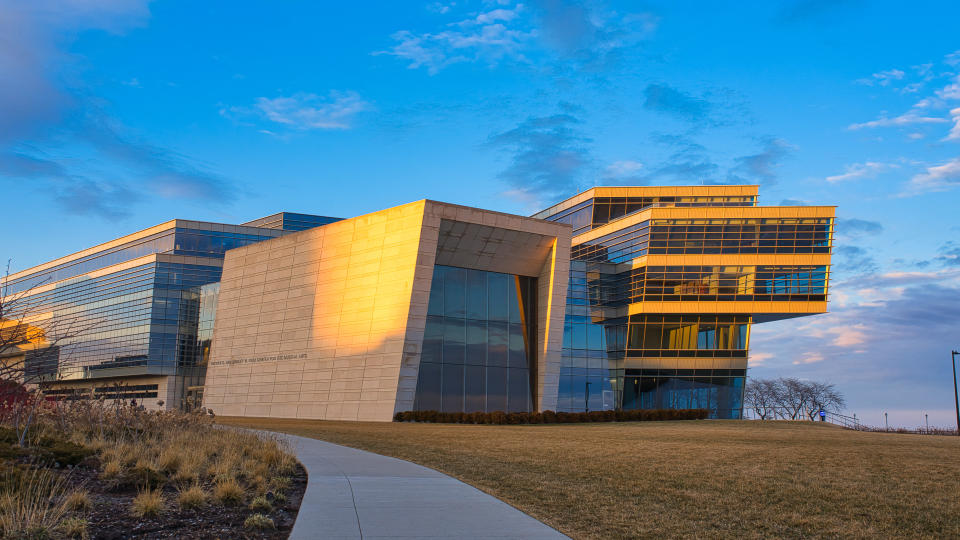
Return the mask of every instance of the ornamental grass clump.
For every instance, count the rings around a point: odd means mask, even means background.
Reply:
[[[75,517],[69,517],[62,521],[57,528],[59,532],[68,538],[75,538],[86,539],[89,537],[87,529],[88,527],[88,523],[86,519]]]
[[[147,489],[140,492],[133,500],[131,506],[131,513],[136,517],[142,518],[145,517],[156,517],[163,511],[164,505],[164,499],[160,489]]]
[[[274,529],[275,527],[274,521],[266,515],[259,513],[255,513],[248,517],[244,522],[244,528],[254,530],[265,530]]]
[[[197,509],[206,505],[208,497],[206,492],[198,485],[193,486],[179,491],[177,500],[178,504],[181,509]]]
[[[228,479],[217,482],[214,490],[214,499],[223,505],[228,506],[234,506],[243,502],[245,495],[243,487],[234,479]]]
[[[93,504],[87,491],[83,490],[77,490],[72,492],[65,498],[64,502],[68,510],[75,512],[87,512],[93,509]]]
[[[266,496],[258,496],[253,499],[249,505],[249,510],[259,511],[268,513],[273,511],[273,507],[272,503],[268,500]]]
[[[69,511],[64,501],[67,487],[64,476],[43,468],[29,468],[14,466],[5,466],[0,474],[0,538],[41,538],[50,537]]]

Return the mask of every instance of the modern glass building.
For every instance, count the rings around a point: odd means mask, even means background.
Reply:
[[[570,279],[567,299],[558,410],[569,411],[650,408],[706,408],[717,418],[740,418],[751,324],[826,311],[834,207],[758,207],[756,186],[657,187],[593,188],[533,216],[573,226]]]
[[[826,312],[835,207],[758,205],[758,186],[592,187],[529,218],[426,200],[343,220],[303,214],[279,213],[240,225],[175,220],[15,274],[3,283],[4,295],[26,294],[30,325],[65,330],[63,340],[48,332],[51,346],[32,359],[31,370],[49,395],[70,398],[99,396],[134,398],[149,406],[192,407],[200,404],[226,415],[386,421],[401,410],[437,410],[446,412],[706,408],[714,418],[740,418],[752,324]]]
[[[22,315],[45,331],[45,341],[56,345],[28,362],[26,381],[42,385],[48,395],[73,398],[105,396],[137,399],[152,407],[160,400],[174,407],[197,402],[213,329],[213,318],[224,253],[229,249],[277,237],[299,229],[334,222],[335,218],[284,213],[254,221],[255,225],[236,225],[180,220],[173,220],[14,274],[2,282],[2,294],[8,298],[16,298],[16,312],[4,313],[9,318],[17,320]]]

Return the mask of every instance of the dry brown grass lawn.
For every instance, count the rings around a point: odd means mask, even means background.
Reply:
[[[854,432],[812,423],[716,421],[660,422],[554,425],[495,426],[239,419],[219,417],[217,422],[275,430],[319,439],[409,460],[450,474],[512,504],[575,538],[670,537],[800,537],[823,536],[864,537],[960,537],[960,437],[930,436]]]

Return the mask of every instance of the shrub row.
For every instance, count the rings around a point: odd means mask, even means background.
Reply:
[[[504,411],[463,413],[447,413],[435,411],[409,411],[396,413],[393,420],[397,422],[420,422],[474,424],[543,424],[599,422],[650,421],[675,420],[696,420],[708,418],[708,409],[657,409],[655,410],[632,410],[577,412],[572,413],[548,411],[530,413],[522,412],[505,413]]]

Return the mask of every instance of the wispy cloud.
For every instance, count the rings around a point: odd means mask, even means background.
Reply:
[[[609,56],[649,38],[656,31],[660,18],[650,12],[632,13],[624,15],[605,9],[601,4],[571,0],[536,0],[535,4],[534,15],[538,25],[538,34],[549,47],[566,57],[578,59],[593,65],[603,64]]]
[[[658,17],[649,13],[618,14],[595,3],[587,4],[565,0],[541,0],[529,5],[504,1],[479,12],[461,13],[457,19],[434,31],[399,30],[390,36],[394,43],[391,47],[371,54],[392,56],[405,60],[409,69],[425,68],[430,74],[436,74],[445,68],[458,63],[484,63],[491,67],[506,62],[533,64],[541,60],[552,62],[561,58],[581,65],[600,66],[625,49],[631,47],[652,35],[658,24]],[[441,5],[431,11],[444,14],[452,14],[456,5]]]
[[[620,179],[626,177],[634,176],[643,169],[643,164],[637,161],[629,160],[620,160],[612,163],[605,168],[604,176],[608,178]]]
[[[953,82],[940,89],[935,92],[938,97],[945,100],[956,100],[960,99],[960,75],[958,75],[953,78]]]
[[[357,114],[372,109],[371,105],[355,92],[332,91],[325,97],[310,93],[298,93],[291,96],[271,98],[261,97],[256,99],[254,110],[266,120],[298,130],[341,130],[350,128]],[[233,109],[236,113],[240,109]]]
[[[871,74],[870,78],[863,78],[856,81],[857,83],[869,86],[878,85],[884,87],[889,86],[892,82],[902,80],[905,75],[904,71],[897,69],[891,69]]]
[[[729,180],[740,184],[744,177],[749,180],[754,180],[767,185],[771,185],[777,182],[777,170],[782,163],[793,151],[794,147],[781,138],[765,138],[763,150],[758,153],[740,157],[735,160],[736,164],[728,176]]]
[[[960,140],[960,107],[953,109],[950,111],[954,125],[948,135],[942,140],[947,141],[955,141]]]
[[[960,183],[960,158],[956,158],[945,163],[938,165],[926,167],[925,171],[912,177],[907,186],[907,191],[902,195],[909,195],[927,192],[944,191],[957,187]]]
[[[826,181],[832,183],[851,180],[870,178],[874,178],[879,174],[890,169],[899,167],[898,164],[867,161],[863,163],[852,164],[845,167],[845,172],[841,174],[826,177]]]
[[[65,47],[76,33],[90,29],[121,33],[144,24],[149,17],[148,1],[116,0],[100,2],[59,2],[37,0],[30,2],[0,3],[0,79],[18,82],[0,86],[0,141],[5,147],[0,153],[0,179],[12,182],[30,181],[38,193],[46,193],[68,213],[98,215],[112,220],[129,213],[132,203],[152,197],[201,200],[207,203],[221,204],[234,198],[237,192],[232,184],[176,150],[150,143],[112,117],[107,102],[89,97],[76,87],[66,86],[60,72],[71,68],[76,86],[82,86],[82,70],[76,70],[76,56],[65,53]]]
[[[936,124],[950,122],[946,118],[930,116],[925,116],[915,109],[898,116],[890,118],[883,114],[877,119],[861,123],[854,123],[847,127],[851,130],[857,130],[867,128],[898,127],[920,124]]]
[[[705,99],[691,95],[665,84],[649,84],[644,91],[644,107],[650,110],[670,115],[687,121],[701,123],[707,120],[713,108],[712,104]]]
[[[526,61],[523,51],[526,45],[537,33],[525,22],[515,21],[525,8],[521,3],[510,9],[496,8],[450,24],[443,31],[419,33],[407,30],[396,31],[390,38],[396,43],[388,50],[376,51],[373,55],[390,55],[406,60],[410,69],[425,68],[431,74],[435,74],[444,68],[456,63],[481,61],[494,65],[505,59]]]
[[[871,254],[861,246],[847,244],[835,246],[833,250],[834,254],[833,269],[838,272],[859,275],[871,274],[877,271],[879,267]]]
[[[511,187],[510,193],[519,197],[529,199],[548,198],[575,193],[592,161],[587,144],[591,141],[579,132],[580,120],[571,114],[560,113],[555,115],[529,118],[510,130],[489,136],[488,145],[510,154],[510,163],[498,176]]]
[[[821,362],[825,360],[825,357],[822,353],[813,351],[814,352],[807,352],[802,354],[796,359],[792,363],[796,365],[812,364]]]
[[[883,230],[883,226],[878,222],[854,218],[846,219],[837,217],[835,226],[836,228],[836,235],[851,238],[856,238],[880,234]]]

